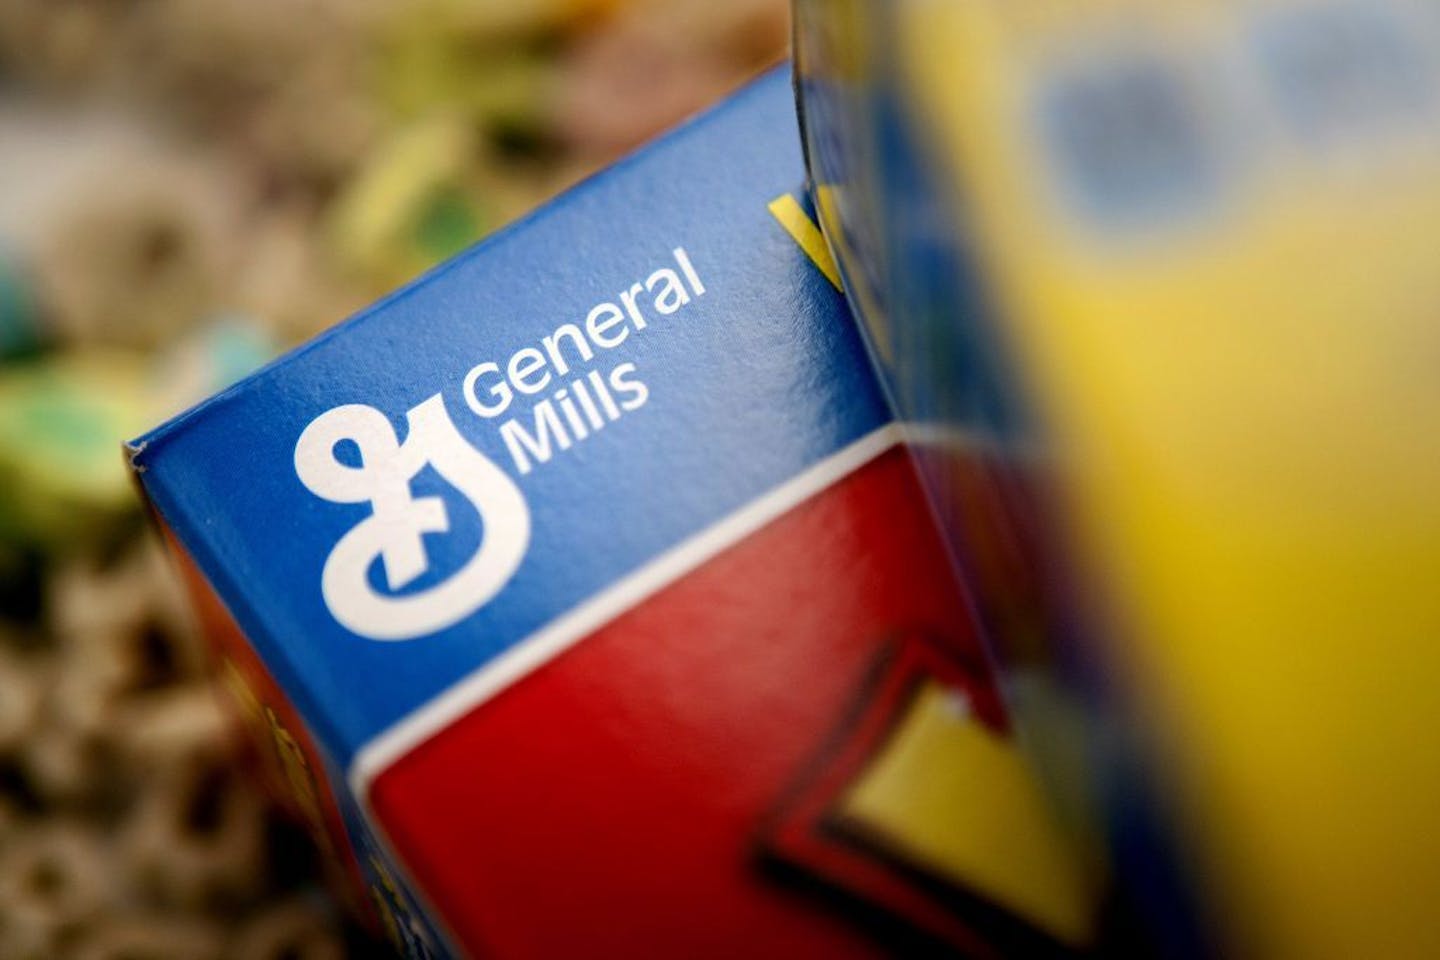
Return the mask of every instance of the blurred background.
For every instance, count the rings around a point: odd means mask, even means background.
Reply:
[[[204,656],[125,472],[119,443],[224,386],[526,211],[734,87],[787,52],[787,0],[418,0],[5,0],[0,5],[0,958],[326,958],[385,954],[330,902],[310,843],[261,796],[206,680]]]
[[[802,121],[817,213],[903,416],[942,429],[926,477],[1002,665],[1006,696],[1065,816],[1107,859],[1154,944],[1176,955],[1435,956],[1440,945],[1432,904],[1440,883],[1437,631],[1440,627],[1440,448],[1434,238],[1440,228],[1440,7],[1431,0],[1267,0],[1198,4],[796,0]],[[733,89],[788,51],[790,3],[769,0],[0,0],[0,958],[324,958],[383,954],[324,893],[322,860],[260,793],[207,682],[205,659],[125,470],[120,444],[340,320]]]

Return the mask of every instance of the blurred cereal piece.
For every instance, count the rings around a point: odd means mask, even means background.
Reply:
[[[419,0],[413,3],[392,5],[387,15],[375,18],[382,34],[405,43],[415,42],[428,53],[435,54],[439,46],[454,47],[454,52],[439,55],[444,62],[450,63],[467,50],[472,54],[493,47],[519,42],[594,22],[631,4],[634,0],[533,0],[518,4],[510,0]],[[427,72],[424,66],[412,64],[423,75]]]
[[[7,492],[0,500],[0,537],[23,540],[65,552],[104,540],[136,514],[134,495],[117,445],[138,432],[152,419],[144,364],[134,355],[112,351],[48,357],[0,369],[0,488]]]
[[[265,93],[290,79],[294,65],[308,58],[324,58],[348,43],[336,3],[295,3],[282,0],[211,0],[203,5],[181,0],[150,0],[133,13],[138,47],[130,52],[144,54],[134,68],[157,86],[149,91],[182,94],[202,102],[211,97]]]
[[[164,572],[164,561],[155,545],[143,540],[120,556],[107,562],[91,557],[79,558],[60,566],[50,579],[47,603],[49,628],[62,642],[72,638],[102,635],[107,639],[117,634],[128,634],[139,630],[147,620],[159,620],[168,625],[182,622],[175,619],[185,616],[183,604],[176,589]],[[186,656],[187,666],[196,666],[197,651]]]
[[[0,184],[0,238],[12,263],[23,264],[27,297],[45,316],[47,333],[63,344],[153,347],[208,309],[233,261],[238,207],[243,201],[234,170],[210,150],[184,146],[137,112],[90,106],[52,107],[37,99],[0,98],[0,168],[7,172]]]
[[[365,46],[357,30],[395,0],[239,0],[115,2],[111,0],[12,0],[0,5],[0,60],[29,88],[48,93],[89,93],[93,99],[154,113],[200,141],[231,144],[262,168],[264,177],[302,183],[331,180],[367,148],[375,117],[367,91]]]
[[[169,769],[152,790],[147,791],[126,823],[119,841],[135,884],[161,904],[188,908],[213,907],[251,899],[262,890],[266,874],[268,805],[253,784],[239,774],[229,757],[198,761]]]
[[[260,330],[278,344],[305,339],[365,306],[371,298],[340,279],[324,245],[327,237],[308,205],[294,202],[272,205],[258,212],[246,224],[248,240],[229,286],[227,300],[239,312],[254,320]]]
[[[147,770],[211,753],[229,753],[224,748],[229,731],[228,719],[211,690],[202,685],[186,684],[171,690],[158,691],[120,704],[112,715],[118,730],[118,747],[124,760],[139,770]]]
[[[346,186],[330,212],[330,233],[336,255],[343,267],[366,282],[376,292],[388,290],[469,244],[486,230],[486,218],[476,186],[471,179],[469,161],[477,149],[469,126],[456,115],[439,114],[405,126],[386,142]]]
[[[221,957],[225,938],[216,923],[195,916],[161,914],[148,916],[127,915],[98,923],[81,937],[69,953],[75,960],[216,960]]]
[[[22,745],[21,761],[33,789],[53,803],[105,802],[124,789],[124,778],[114,779],[123,762],[146,756],[145,745],[133,741],[144,734],[132,725],[133,715],[164,713],[170,695],[187,679],[200,675],[202,656],[170,584],[154,561],[154,547],[147,546],[101,569],[86,559],[64,563],[52,578],[47,607],[49,632],[53,639],[53,678],[45,687],[40,714],[41,734]],[[183,744],[188,753],[204,752],[213,757],[226,755],[216,725],[204,726],[204,713],[189,716],[193,726]],[[148,756],[157,754],[153,743]]]
[[[0,755],[8,754],[31,738],[35,733],[44,679],[32,656],[26,656],[0,645]]]
[[[0,955],[17,960],[55,957],[66,937],[81,925],[94,921],[117,893],[111,849],[94,827],[75,820],[54,818],[31,824],[12,838],[0,855]]]
[[[56,639],[61,672],[55,683],[58,719],[65,725],[89,732],[106,730],[119,704],[172,689],[203,672],[204,656],[181,605],[173,598],[173,588],[155,564],[151,547],[144,548],[101,570],[83,561],[71,562],[56,573],[49,602],[51,631]]]
[[[488,17],[486,5],[460,5],[442,0],[432,0],[424,5],[436,15],[421,16],[412,11],[396,17],[377,38],[377,74],[380,99],[396,117],[410,121],[442,107],[492,131],[533,135],[546,123],[554,76],[553,59],[544,49],[561,19],[548,4],[506,5],[511,14],[503,19]]]
[[[31,252],[40,297],[51,313],[59,338],[73,344],[114,344],[145,347],[163,344],[206,311],[219,289],[223,273],[231,266],[230,229],[217,186],[188,165],[155,158],[123,162],[117,157],[109,178],[74,185],[67,204],[55,211]]]
[[[199,5],[188,0],[154,0],[134,7],[131,32],[132,83],[142,101],[163,104],[166,114],[204,141],[228,143],[269,189],[326,190],[368,150],[378,129],[378,116],[367,90],[369,68],[361,30],[378,14],[394,5],[394,0],[316,0],[300,4],[285,0],[213,0]]]
[[[34,737],[26,741],[20,753],[18,769],[24,773],[26,787],[39,803],[54,809],[78,810],[86,814],[112,805],[128,785],[114,780],[117,770],[109,752],[94,732],[53,724],[43,711],[42,722]]]
[[[129,64],[141,93],[207,124],[236,119],[223,111],[243,109],[278,92],[284,86],[308,80],[307,65],[328,69],[345,62],[356,48],[356,28],[371,8],[388,6],[388,2],[327,0],[297,3],[286,0],[209,0],[201,5],[186,0],[152,0],[135,6],[130,15]]]
[[[257,103],[244,118],[244,123],[227,131],[237,138],[241,153],[263,187],[276,194],[325,197],[354,169],[373,148],[383,129],[381,111],[356,78],[326,73],[313,66],[271,96]]]
[[[271,338],[256,326],[232,315],[201,326],[171,348],[155,367],[136,354],[114,350],[90,350],[44,356],[0,368],[0,484],[9,494],[0,501],[0,538],[34,543],[64,553],[105,542],[134,525],[139,510],[120,445],[166,415],[176,413],[239,378],[269,357],[276,348]]]
[[[0,957],[217,957],[220,953],[218,929],[247,929],[268,898],[313,874],[291,831],[277,830],[268,805],[236,763],[224,719],[203,678],[204,656],[159,545],[149,541],[105,561],[91,554],[54,564],[42,628],[8,630],[0,654],[0,713],[17,702],[7,684],[16,684],[30,717],[27,735],[13,752],[0,747],[0,761],[8,764],[0,803]],[[312,933],[294,933],[295,943],[324,942],[324,924],[330,924],[330,942],[341,942],[336,915],[315,914]],[[81,867],[102,879],[106,898],[68,880]],[[33,886],[46,887],[53,873],[62,895],[25,893]],[[20,847],[12,839],[33,835],[48,839]],[[37,646],[23,635],[41,632],[49,641]],[[271,866],[277,854],[289,866]]]
[[[341,960],[346,955],[345,944],[337,933],[333,912],[311,898],[297,897],[263,909],[238,932],[227,954],[227,960]]]
[[[378,19],[373,41],[377,96],[391,115],[404,125],[442,112],[468,123],[481,150],[469,159],[474,174],[502,181],[497,190],[504,192],[503,164],[523,169],[524,179],[568,159],[558,148],[556,105],[563,87],[561,51],[589,30],[593,31],[633,4],[634,0],[557,0],[520,4],[489,0],[424,0],[420,3],[395,8],[391,16]],[[528,201],[519,209],[507,210],[498,219],[501,223],[534,206],[552,191],[518,188]]]
[[[201,323],[160,355],[152,380],[155,390],[154,415],[157,420],[178,414],[194,404],[234,383],[272,358],[279,350],[273,338],[253,318],[232,312],[221,314]]]
[[[112,71],[114,31],[123,25],[122,6],[102,0],[10,0],[0,4],[0,62],[17,76],[29,82],[64,91],[85,87],[99,82]]]
[[[561,136],[568,145],[583,154],[609,156],[632,147],[715,101],[756,71],[784,56],[789,35],[788,6],[783,0],[732,0],[723,4],[705,0],[650,0],[627,7],[602,29],[581,38],[567,54],[555,112]]]

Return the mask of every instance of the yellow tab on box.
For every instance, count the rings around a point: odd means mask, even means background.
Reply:
[[[993,901],[1065,943],[1082,945],[1093,937],[1094,889],[1049,809],[1034,775],[1014,746],[976,720],[956,694],[931,681],[918,693],[887,745],[841,801],[839,812],[845,822],[888,844],[922,868]]]

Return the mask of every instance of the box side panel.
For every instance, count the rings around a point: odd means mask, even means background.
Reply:
[[[246,735],[260,773],[270,793],[305,827],[325,858],[331,886],[347,908],[375,932],[382,933],[408,958],[437,956],[438,933],[398,878],[400,872],[390,862],[356,809],[332,762],[323,754],[292,701],[267,668],[197,566],[162,519],[157,525],[182,579],[209,650],[218,687]]]

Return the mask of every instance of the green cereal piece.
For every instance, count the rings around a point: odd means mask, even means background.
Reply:
[[[136,502],[122,456],[122,443],[147,425],[153,414],[142,361],[130,354],[106,352],[55,355],[0,370],[0,487],[9,494],[0,500],[0,536],[54,546],[102,532],[114,521],[134,513]]]
[[[446,185],[432,192],[420,211],[415,227],[415,244],[424,255],[438,262],[460,251],[480,235],[481,229],[479,218],[472,202],[459,188],[453,185]]]
[[[475,151],[473,131],[463,117],[452,113],[427,117],[395,132],[344,187],[328,215],[332,248],[341,265],[379,291],[392,288],[475,241],[485,232],[488,220],[468,164]]]

